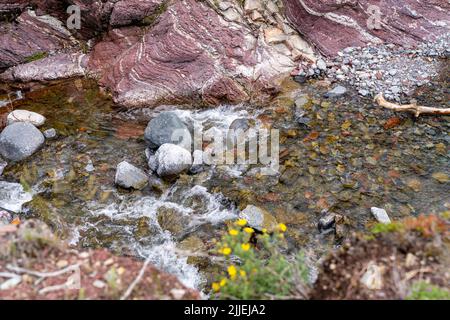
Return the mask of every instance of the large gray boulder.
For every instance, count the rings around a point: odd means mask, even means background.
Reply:
[[[192,158],[191,153],[184,148],[177,145],[171,144],[163,144],[157,151],[154,155],[149,157],[149,167],[154,171],[160,176],[170,176],[179,174],[186,170],[190,168],[192,164]]]
[[[119,163],[116,170],[115,181],[116,184],[124,188],[132,188],[138,190],[143,189],[148,183],[148,178],[144,171],[132,165],[125,161]]]
[[[188,128],[174,112],[163,112],[149,122],[145,131],[144,136],[150,147],[155,148],[155,149],[166,143],[181,145],[190,150],[191,140],[191,135]]]
[[[30,156],[34,153],[44,144],[45,140],[43,135],[35,126],[30,123],[24,122],[16,122],[6,127],[0,135],[0,153],[4,159],[12,161],[20,161]]]

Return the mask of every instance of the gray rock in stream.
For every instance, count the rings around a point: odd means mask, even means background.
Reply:
[[[57,133],[55,129],[54,128],[50,128],[50,129],[45,130],[43,133],[46,139],[52,139],[56,137],[57,135]]]
[[[164,144],[168,143],[180,145],[190,150],[192,137],[188,128],[174,112],[163,112],[150,121],[147,126],[144,135],[145,139],[151,148],[157,148]]]
[[[176,175],[181,173],[187,170],[191,167],[192,163],[192,158],[191,153],[184,148],[180,146],[172,144],[167,144],[162,145],[157,151],[154,156],[150,156],[149,163],[149,167],[154,171],[161,177],[168,176]]]
[[[326,98],[336,98],[344,95],[345,93],[346,95],[347,90],[344,86],[338,85],[328,92],[325,95]]]
[[[16,122],[6,127],[0,135],[0,154],[7,160],[16,161],[20,161],[32,155],[44,144],[45,140],[43,135],[35,126],[30,123],[22,122]]]
[[[127,189],[132,188],[138,190],[143,189],[148,183],[148,178],[145,172],[138,168],[132,165],[125,161],[119,163],[116,170],[115,183],[120,186]]]
[[[23,187],[20,183],[13,183],[4,181],[0,181],[0,208],[16,213],[20,213],[22,210],[22,205],[32,200],[32,195],[30,192],[26,192]]]

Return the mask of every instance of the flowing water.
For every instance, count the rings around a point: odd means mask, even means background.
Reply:
[[[322,98],[326,90],[319,82],[302,87],[286,82],[284,92],[268,106],[225,105],[210,109],[182,108],[164,106],[154,109],[125,110],[117,107],[93,82],[77,79],[40,88],[17,97],[13,107],[42,113],[48,120],[42,129],[55,128],[59,134],[56,139],[46,141],[45,146],[27,161],[7,166],[1,179],[11,182],[20,182],[25,190],[33,195],[33,200],[24,205],[24,215],[43,219],[72,244],[84,247],[106,247],[118,253],[150,258],[154,264],[176,275],[188,286],[200,288],[205,284],[212,267],[207,263],[177,254],[176,247],[198,251],[207,250],[224,229],[224,222],[236,218],[240,210],[251,204],[265,208],[280,222],[285,222],[289,228],[287,235],[291,250],[312,248],[320,256],[321,249],[340,244],[341,234],[320,234],[316,225],[325,209],[344,216],[344,232],[367,230],[374,221],[369,208],[375,206],[385,208],[393,219],[424,213],[437,213],[450,209],[449,166],[449,117],[423,117],[417,120],[408,115],[394,115],[351,93],[344,98],[329,100]],[[175,181],[164,181],[159,188],[146,187],[143,191],[129,191],[117,188],[114,184],[115,167],[124,160],[148,171],[143,132],[148,121],[159,112],[174,109],[182,119],[192,121],[206,129],[225,131],[235,119],[249,119],[250,126],[280,129],[280,175],[261,175],[257,165],[212,166],[197,174],[183,174]],[[448,100],[448,88],[441,84],[437,89],[417,91],[418,100],[426,105],[439,105]],[[300,110],[296,110],[294,101],[302,93],[308,100]],[[297,122],[296,117],[300,111],[308,121]]]

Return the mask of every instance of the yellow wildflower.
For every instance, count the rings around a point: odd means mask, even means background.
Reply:
[[[222,254],[225,255],[230,255],[232,250],[230,249],[232,248],[226,247],[222,249]]]
[[[261,233],[267,233],[267,229],[265,228],[264,227],[261,231],[263,232]]]
[[[220,281],[219,285],[220,287],[224,287],[226,285],[227,281],[227,280],[228,279],[224,278]]]
[[[236,275],[237,271],[234,265],[232,265],[228,267],[228,273],[231,279],[234,279]]]
[[[233,236],[239,235],[238,234],[239,232],[235,229],[231,229],[230,231],[229,229],[229,234]]]
[[[250,245],[249,243],[245,243],[241,245],[242,250],[244,251],[248,251],[250,249]]]
[[[278,226],[278,227],[281,232],[285,232],[287,229],[286,225],[282,223],[281,222]]]
[[[239,272],[241,277],[244,278],[246,277],[246,271],[244,270],[240,270]]]
[[[236,223],[237,225],[242,227],[246,225],[247,223],[248,222],[244,219],[240,219],[236,221]]]
[[[244,228],[244,231],[250,234],[254,232],[254,230],[252,228],[248,227]]]
[[[220,284],[216,282],[215,281],[212,285],[212,289],[216,292],[218,292],[220,289]]]

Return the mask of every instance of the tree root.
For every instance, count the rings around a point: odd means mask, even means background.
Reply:
[[[374,101],[381,106],[392,110],[396,112],[408,112],[413,113],[417,118],[422,114],[433,114],[446,115],[450,115],[450,108],[436,108],[430,107],[420,106],[416,104],[411,104],[401,105],[389,102],[383,97],[382,93],[375,96]]]

